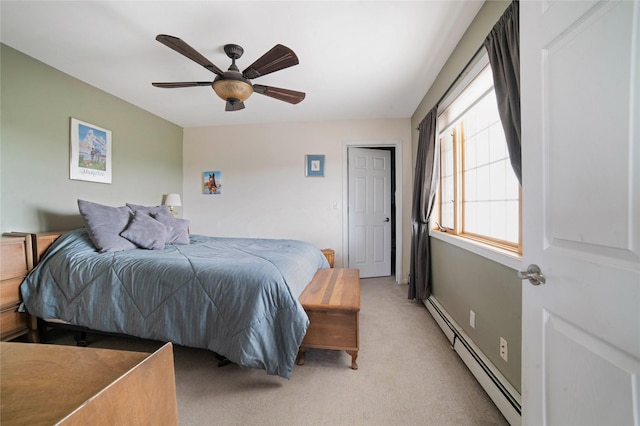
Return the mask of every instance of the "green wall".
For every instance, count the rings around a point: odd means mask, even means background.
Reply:
[[[1,188],[0,232],[17,231],[34,232],[77,228],[83,225],[76,206],[78,198],[119,207],[126,202],[149,205],[159,205],[163,193],[182,192],[182,128],[46,65],[3,44],[0,53],[0,87],[1,91],[0,130],[0,182]],[[112,184],[106,184],[74,180],[69,179],[70,117],[81,120],[112,131]]]
[[[432,282],[432,295],[467,334],[473,342],[519,392],[521,387],[521,338],[522,284],[516,275],[516,271],[501,264],[445,242],[431,238],[433,284]],[[469,62],[511,1],[486,1],[485,2],[419,105],[411,119],[412,129],[416,129],[419,123],[443,95]],[[508,341],[509,351],[509,362],[504,362],[499,355],[499,337],[503,337]],[[418,132],[414,130],[412,137],[413,162],[415,167]],[[476,326],[473,330],[469,325],[470,309],[476,313]]]
[[[515,388],[519,392],[521,388],[521,348],[522,282],[517,277],[515,270],[443,241],[431,238],[432,258],[433,295],[455,321]],[[508,341],[508,363],[499,356],[499,346],[500,336]],[[469,319],[471,309],[475,312],[475,329],[470,326]]]

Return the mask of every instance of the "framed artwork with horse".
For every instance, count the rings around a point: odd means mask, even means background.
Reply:
[[[203,194],[209,195],[220,194],[222,193],[222,184],[221,171],[204,171],[203,174]]]

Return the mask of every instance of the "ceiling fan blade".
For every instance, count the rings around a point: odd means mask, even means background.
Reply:
[[[173,36],[161,34],[156,37],[156,40],[195,62],[214,73],[221,76],[224,72],[220,69],[201,54],[181,39]]]
[[[151,84],[155,87],[166,88],[179,88],[188,87],[207,86],[211,86],[213,82],[168,82],[166,83],[153,83]]]
[[[258,59],[246,69],[243,72],[244,78],[253,79],[279,70],[296,65],[299,63],[297,56],[291,49],[283,45],[278,44]]]
[[[245,106],[243,102],[237,101],[227,100],[226,104],[225,111],[236,111],[241,110],[245,108]]]
[[[274,98],[283,101],[293,104],[296,104],[302,101],[306,96],[304,92],[295,91],[293,90],[285,89],[269,86],[260,85],[256,84],[257,85],[253,85],[254,92]]]

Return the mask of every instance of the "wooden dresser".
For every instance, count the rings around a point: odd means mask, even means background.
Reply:
[[[58,345],[11,342],[1,342],[0,347],[0,385],[2,426],[27,425],[178,425],[174,363],[172,346],[169,342],[152,354],[148,353]]]
[[[29,316],[25,313],[18,312],[18,308],[21,302],[19,287],[24,278],[33,266],[33,255],[31,238],[27,235],[17,235],[15,236],[2,236],[1,240],[0,267],[0,340],[9,340],[27,334],[30,341],[37,341],[37,335],[35,323],[36,319]]]

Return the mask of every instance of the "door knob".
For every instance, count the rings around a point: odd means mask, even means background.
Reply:
[[[538,265],[533,264],[529,265],[526,271],[518,271],[518,277],[521,279],[528,279],[531,284],[536,286],[541,284],[545,284],[546,280]]]
[[[387,217],[385,220],[385,222],[389,222],[390,220],[391,219]]]

